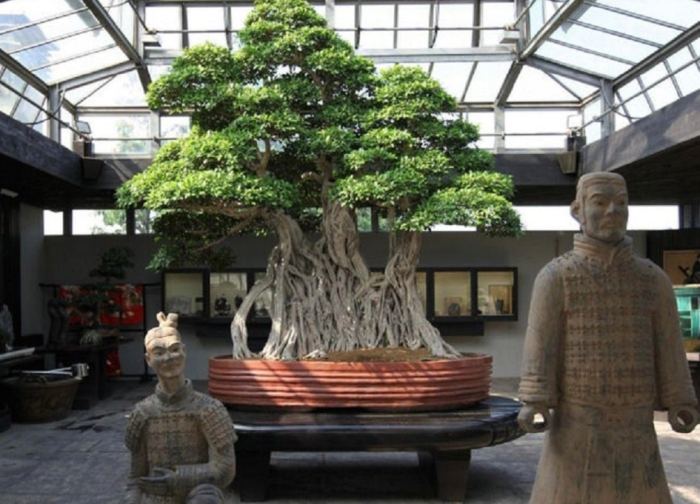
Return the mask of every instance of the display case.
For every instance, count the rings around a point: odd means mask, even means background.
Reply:
[[[483,335],[484,321],[496,321],[517,320],[517,269],[512,267],[489,267],[469,268],[459,267],[431,268],[427,267],[416,270],[416,288],[427,317],[443,335]],[[179,313],[183,320],[194,321],[205,326],[218,325],[227,326],[250,290],[267,273],[262,269],[241,269],[219,272],[202,269],[170,270],[163,273],[163,300],[164,310]],[[270,324],[270,314],[273,301],[273,290],[269,288],[261,293],[248,314],[248,320],[252,333],[259,333],[263,337]],[[382,270],[377,268],[370,274],[381,275]]]
[[[230,319],[235,313],[243,301],[248,290],[247,272],[213,272],[209,273],[209,313],[211,317],[223,317]]]
[[[511,270],[497,270],[489,271],[477,270],[477,315],[485,317],[492,317],[496,318],[511,317],[515,315],[514,289],[515,281],[515,271]]]
[[[189,270],[166,271],[163,274],[163,307],[166,312],[178,313],[182,317],[201,317],[205,316],[205,278],[206,270],[196,269],[187,269]]]

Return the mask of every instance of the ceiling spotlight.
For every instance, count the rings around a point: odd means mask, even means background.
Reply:
[[[90,135],[91,133],[91,128],[88,122],[84,121],[76,120],[75,122],[75,126],[79,133],[85,135]]]

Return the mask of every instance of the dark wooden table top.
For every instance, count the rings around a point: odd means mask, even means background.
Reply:
[[[478,448],[502,443],[519,437],[524,433],[518,428],[516,419],[521,405],[517,400],[492,395],[488,400],[466,408],[448,411],[424,412],[371,412],[356,410],[329,410],[305,412],[283,411],[252,411],[228,408],[239,438],[236,449],[245,450],[328,451],[409,449],[414,450],[450,450]]]

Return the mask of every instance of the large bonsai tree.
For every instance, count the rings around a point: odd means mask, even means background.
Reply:
[[[147,96],[150,108],[192,114],[192,130],[188,137],[163,146],[148,169],[119,188],[120,204],[161,210],[154,228],[162,246],[156,261],[161,267],[184,253],[204,253],[231,236],[243,232],[274,233],[278,241],[270,256],[266,276],[253,286],[231,322],[234,358],[252,357],[247,345],[246,318],[255,301],[268,288],[273,292],[271,333],[260,355],[265,358],[323,357],[327,352],[382,347],[428,348],[435,357],[458,356],[426,319],[416,288],[415,271],[420,251],[420,233],[439,223],[468,225],[491,234],[517,234],[520,223],[509,201],[513,190],[510,178],[489,170],[493,158],[475,147],[479,131],[467,121],[444,119],[456,106],[455,100],[419,68],[395,66],[377,75],[372,61],[354,54],[353,48],[335,34],[304,0],[258,0],[240,33],[241,49],[234,53],[211,44],[192,48],[175,60],[171,72],[152,84]],[[390,251],[384,275],[371,275],[360,253],[355,209],[372,206],[388,218]]]

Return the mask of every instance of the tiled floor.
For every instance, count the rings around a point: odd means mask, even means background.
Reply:
[[[0,504],[101,504],[121,502],[129,458],[123,443],[126,416],[136,402],[152,392],[153,384],[144,384],[121,382],[114,394],[91,410],[76,412],[63,421],[34,425],[13,424],[11,428],[0,435]],[[428,480],[418,467],[417,457],[410,453],[281,453],[273,455],[269,503],[420,503],[436,503]],[[467,503],[527,503],[542,442],[542,435],[528,435],[508,444],[474,451],[470,473],[470,486]],[[700,428],[690,435],[675,434],[660,417],[656,425],[668,478],[676,504],[700,504]],[[506,394],[512,391],[512,382],[496,380],[495,388]]]

